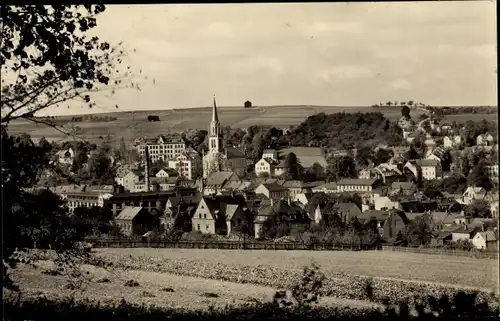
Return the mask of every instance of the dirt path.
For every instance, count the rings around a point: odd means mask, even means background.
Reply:
[[[53,266],[50,262],[37,262],[38,269],[21,265],[13,271],[13,278],[21,287],[27,296],[67,297],[73,294],[76,300],[86,298],[100,301],[104,303],[118,303],[123,299],[132,303],[191,309],[205,309],[210,306],[221,307],[228,305],[239,305],[257,300],[262,301],[270,301],[276,290],[270,287],[213,280],[194,277],[179,276],[165,273],[158,273],[138,271],[106,270],[92,266],[83,266],[81,270],[88,272],[81,290],[67,290],[68,278],[63,276],[54,276],[42,274],[43,271]],[[320,304],[327,306],[342,306],[365,309],[378,308],[380,305],[366,301],[350,300],[327,297],[321,299]],[[139,283],[139,287],[127,287],[123,284],[128,280],[133,280]],[[105,278],[110,280],[106,283],[100,283],[96,280]],[[161,289],[171,288],[176,292],[166,292]],[[214,293],[217,297],[207,297],[207,293]]]

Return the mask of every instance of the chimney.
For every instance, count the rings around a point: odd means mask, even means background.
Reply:
[[[149,192],[150,190],[149,170],[149,152],[148,145],[146,145],[145,148],[145,186],[146,192]]]

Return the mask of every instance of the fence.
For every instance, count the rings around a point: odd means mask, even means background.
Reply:
[[[351,251],[374,250],[377,248],[373,246],[361,246],[343,245],[321,244],[289,243],[259,242],[224,241],[152,241],[114,240],[94,240],[88,242],[92,243],[94,248],[179,248],[202,249],[236,249],[259,250],[321,250],[338,251],[347,250]]]
[[[382,246],[382,250],[385,251],[403,252],[425,254],[451,256],[459,256],[466,257],[481,258],[498,259],[500,253],[491,251],[485,252],[487,251],[475,251],[453,250],[449,250],[429,248],[412,248],[402,247],[386,246]]]

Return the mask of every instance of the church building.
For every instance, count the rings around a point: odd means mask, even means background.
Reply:
[[[221,127],[218,117],[216,100],[214,95],[212,110],[212,119],[210,123],[208,134],[208,144],[209,150],[203,158],[203,177],[206,178],[215,172],[228,171],[232,171],[241,177],[246,174],[247,166],[247,158],[245,154],[236,148],[223,146]]]

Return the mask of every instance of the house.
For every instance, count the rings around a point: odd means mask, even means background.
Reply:
[[[367,177],[367,179],[372,178],[379,180],[384,184],[389,184],[394,181],[398,181],[405,178],[402,173],[399,169],[397,165],[393,164],[383,163],[375,167],[370,170],[370,177]]]
[[[136,170],[128,170],[128,171],[120,173],[116,178],[115,176],[115,182],[120,185],[124,187],[126,191],[134,191],[135,189],[135,185],[143,178],[143,174],[140,171]]]
[[[213,172],[206,180],[204,188],[204,195],[218,194],[226,190],[225,186],[228,182],[235,181],[241,184],[241,179],[236,173],[232,172],[226,172],[221,171],[219,172]]]
[[[377,184],[377,180],[375,179],[347,179],[346,178],[339,180],[337,183],[337,188],[339,192],[371,192],[375,188]]]
[[[442,175],[442,169],[441,162],[437,160],[433,159],[418,159],[420,160],[416,160],[416,165],[420,167],[421,168],[422,178],[428,180],[433,180],[441,177]]]
[[[452,231],[452,240],[453,242],[462,241],[470,241],[476,232],[472,229],[468,228],[465,226],[461,226],[456,229],[457,230]]]
[[[431,240],[431,246],[437,247],[442,246],[451,242],[452,240],[452,233],[444,231],[440,231],[442,232],[438,232]]]
[[[399,210],[390,210],[387,218],[383,224],[383,239],[388,240],[395,239],[398,233],[404,230],[405,226],[409,223],[409,221],[404,211]]]
[[[274,149],[267,149],[263,151],[262,159],[266,159],[267,158],[273,160],[278,160],[278,151]]]
[[[155,177],[162,178],[166,178],[174,176],[178,176],[178,171],[177,173],[174,169],[168,168],[164,168],[166,169],[160,169],[155,175]]]
[[[143,207],[132,206],[128,206],[123,208],[119,215],[114,220],[115,224],[121,229],[124,234],[129,235],[135,234],[138,235],[142,235],[149,231],[153,230],[155,226],[155,220],[153,216],[147,209]]]
[[[471,241],[474,246],[476,249],[487,250],[498,250],[498,240],[497,236],[494,231],[480,231],[482,232],[477,232],[474,236]]]
[[[399,201],[393,197],[389,196],[385,196],[378,193],[374,193],[373,200],[374,210],[381,211],[385,211],[393,209],[397,209],[401,210],[403,209]]]
[[[490,210],[493,218],[498,218],[499,216],[499,203],[498,201],[496,202],[492,202],[490,206]]]
[[[173,189],[177,185],[178,177],[173,176],[169,177],[150,177],[150,191],[165,191]],[[146,192],[146,184],[145,180],[141,179],[134,186],[133,192]]]
[[[393,153],[393,159],[395,159],[404,158],[405,154],[410,150],[410,147],[408,146],[392,146],[391,149]]]
[[[279,159],[286,159],[286,156],[290,153],[294,153],[297,157],[298,162],[302,167],[306,169],[312,167],[316,162],[324,168],[326,168],[328,164],[327,165],[326,159],[323,152],[321,148],[317,147],[289,147],[291,148],[284,149],[279,151]]]
[[[249,212],[243,208],[244,202],[244,198],[240,198],[224,196],[220,196],[203,197],[197,207],[192,218],[192,222],[193,230],[208,234],[228,235],[231,231],[232,228],[236,228],[244,222],[249,219]],[[250,226],[253,222],[249,222]]]
[[[391,187],[390,194],[395,194],[395,193],[399,195],[408,196],[413,195],[416,191],[416,187],[414,183],[410,182],[392,182]]]
[[[324,181],[308,182],[303,182],[299,180],[288,180],[284,182],[282,186],[288,189],[289,193],[288,194],[291,199],[295,199],[296,195],[303,193],[311,193],[313,188],[323,185],[325,183]]]
[[[61,185],[55,187],[49,188],[53,193],[60,196],[68,208],[70,213],[73,213],[74,209],[78,207],[84,207],[88,208],[95,207],[103,207],[105,200],[107,200],[113,196],[113,187],[107,188],[99,188],[99,186],[81,185]]]
[[[166,207],[164,213],[160,217],[160,225],[163,229],[168,230],[174,227],[175,220],[178,215],[185,215],[186,219],[182,228],[184,232],[192,232],[192,218],[196,210],[197,206],[193,204],[183,203],[178,204],[170,207]]]
[[[465,191],[462,196],[462,199],[456,201],[462,201],[460,202],[466,205],[467,205],[471,204],[473,200],[479,199],[481,200],[485,198],[485,196],[489,193],[483,187],[479,187],[469,186]]]
[[[186,143],[180,135],[173,134],[171,135],[160,135],[155,138],[145,138],[138,141],[137,147],[137,151],[140,156],[145,156],[146,145],[148,147],[149,155],[152,161],[156,161],[161,160],[166,161],[175,157],[185,151],[186,147]]]
[[[288,189],[276,183],[264,183],[266,184],[261,184],[255,189],[255,193],[258,194],[262,194],[266,196],[268,198],[274,200],[288,199],[289,195],[288,194]]]
[[[331,183],[326,183],[322,185],[312,188],[312,192],[315,193],[322,192],[327,194],[331,193],[335,193],[338,191],[337,187],[337,183],[333,182],[329,182]]]
[[[344,222],[348,222],[355,217],[359,216],[361,213],[361,211],[357,205],[353,203],[336,203],[332,208],[333,212],[338,215],[340,216],[340,217]]]
[[[272,159],[268,158],[262,158],[262,159],[258,161],[255,165],[255,173],[257,177],[260,177],[265,175],[267,176],[271,176],[273,172],[274,166],[276,164]]]
[[[184,177],[188,179],[193,179],[202,176],[202,172],[203,168],[202,159],[198,154],[198,153],[191,148],[189,148],[179,154],[168,160],[168,167],[177,171],[179,175]]]
[[[69,148],[65,150],[62,150],[56,153],[57,159],[59,163],[63,164],[67,164],[71,165],[73,162],[73,161],[75,154],[74,150],[71,148]]]
[[[256,239],[259,239],[263,224],[264,224],[266,220],[274,214],[274,208],[276,204],[266,203],[264,203],[256,209],[256,215],[254,215],[254,235]]]
[[[312,222],[319,224],[323,218],[320,205],[318,204],[317,204],[314,206],[306,207],[306,211],[308,215]]]
[[[458,135],[448,136],[448,135],[443,138],[443,147],[448,149],[460,146],[461,142],[461,137],[462,136]]]
[[[313,195],[313,193],[306,192],[304,193],[298,193],[293,200],[295,202],[297,202],[304,205],[307,205],[310,201]]]
[[[490,133],[486,133],[484,134],[478,135],[476,139],[476,145],[479,146],[489,146],[493,145],[494,139],[494,138]]]

